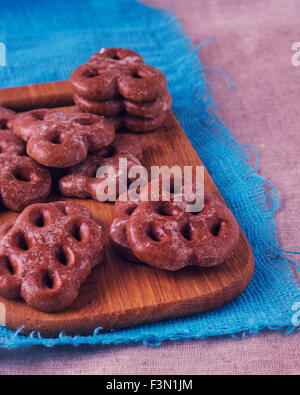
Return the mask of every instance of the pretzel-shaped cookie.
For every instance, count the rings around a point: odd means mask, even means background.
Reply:
[[[13,133],[10,129],[14,120],[16,115],[13,111],[1,108],[0,111],[0,122],[1,126],[0,133],[0,195],[1,203],[11,210],[20,211],[31,204],[44,201],[50,193],[52,180],[48,170],[42,167],[28,157],[21,156],[25,154],[25,143]]]
[[[166,118],[167,114],[165,111],[158,116],[154,118],[144,118],[136,116],[130,114],[122,113],[117,115],[105,117],[113,126],[116,131],[125,130],[132,132],[138,133],[149,132],[158,128],[162,125]],[[77,105],[72,108],[72,114],[81,113],[86,113]]]
[[[103,101],[112,99],[121,95],[124,98],[136,102],[144,102],[153,101],[163,96],[167,87],[167,81],[164,75],[159,70],[152,66],[145,65],[141,56],[134,52],[129,50],[118,48],[111,48],[109,49],[103,49],[97,54],[92,57],[89,62],[80,66],[74,70],[70,78],[71,83],[75,93],[89,100]]]
[[[56,111],[49,109],[35,109],[37,110],[32,110],[16,116],[16,117],[12,123],[12,128],[15,134],[24,141],[27,142],[30,137],[35,134],[38,133],[43,126],[44,121],[51,117]]]
[[[109,235],[110,243],[112,247],[118,254],[125,259],[135,263],[142,263],[133,253],[129,245],[126,233],[127,224],[130,217],[133,212],[137,206],[137,199],[130,199],[127,192],[127,200],[122,200],[118,199],[115,204],[114,207],[113,221],[110,227]]]
[[[82,198],[92,197],[94,200],[98,200],[97,192],[100,184],[107,179],[107,175],[96,177],[98,169],[102,166],[110,166],[114,169],[117,176],[116,179],[117,186],[116,191],[118,197],[119,193],[119,181],[124,175],[119,167],[119,158],[127,158],[127,167],[128,171],[133,167],[141,165],[141,161],[143,157],[144,140],[133,135],[127,134],[123,134],[119,134],[111,145],[95,153],[89,155],[85,162],[68,169],[66,176],[62,177],[59,183],[59,188],[61,193],[66,196]],[[128,173],[124,177],[129,183],[135,180],[128,179]],[[114,197],[110,197],[109,201],[115,201]]]
[[[15,135],[12,131],[8,130],[0,130],[0,155],[7,154],[25,155],[26,150],[24,142]]]
[[[196,213],[188,212],[186,200],[176,202],[172,193],[170,201],[163,201],[161,193],[158,201],[154,201],[141,199],[137,201],[117,201],[114,212],[114,219],[110,231],[110,238],[112,245],[121,256],[135,262],[140,261],[161,269],[170,270],[178,270],[187,266],[194,266],[208,267],[220,264],[231,255],[239,239],[239,227],[228,207],[205,188],[205,201],[203,210]]]
[[[48,196],[50,194],[52,181],[49,171],[35,162],[30,158],[13,154],[4,154],[0,156],[0,193],[1,203],[13,211],[21,211],[26,207],[31,204],[44,201]]]
[[[119,114],[123,112],[142,118],[154,118],[160,115],[168,110],[171,106],[172,102],[172,97],[168,91],[161,97],[152,102],[136,103],[128,100],[124,100],[120,98],[117,98],[105,101],[90,101],[82,97],[75,93],[73,96],[75,103],[85,112],[103,115],[107,117],[114,116]]]
[[[89,151],[96,151],[108,145],[114,140],[115,135],[114,126],[103,117],[92,114],[81,113],[73,114],[66,114],[58,112],[46,113],[44,120],[31,120],[35,118],[32,113],[22,118],[18,118],[14,123],[14,131],[27,142],[27,151],[28,155],[42,165],[55,168],[64,168],[72,166],[85,160]],[[24,123],[22,128],[20,125],[22,120]]]
[[[132,50],[123,48],[104,48],[97,52],[96,54],[92,55],[89,61],[89,63],[94,63],[98,65],[102,63],[104,59],[105,60],[109,61],[113,64],[120,64],[120,61],[124,61],[127,65],[127,63],[136,64],[142,64],[145,62],[144,61],[141,55],[140,55],[136,52]],[[118,61],[117,63],[115,62]]]
[[[25,152],[25,145],[22,140],[20,140],[11,130],[12,124],[17,114],[13,111],[5,108],[0,107],[0,154],[10,154],[23,155]]]
[[[6,298],[23,298],[27,304],[35,309],[45,312],[54,312],[63,310],[72,304],[76,298],[81,285],[86,279],[94,267],[102,262],[103,258],[104,235],[101,226],[96,223],[87,209],[78,205],[64,202],[56,202],[45,204],[38,204],[30,206],[19,216],[14,225],[10,224],[0,228],[0,276],[0,295]]]

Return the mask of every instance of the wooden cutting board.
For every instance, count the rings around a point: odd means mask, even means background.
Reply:
[[[44,336],[56,336],[62,331],[68,334],[89,334],[98,327],[108,330],[200,313],[215,309],[231,301],[243,292],[251,280],[254,270],[254,258],[250,245],[241,230],[239,243],[232,256],[218,267],[204,269],[192,267],[176,272],[157,270],[148,266],[133,264],[122,259],[111,249],[107,237],[104,263],[95,269],[81,288],[77,299],[71,307],[61,313],[47,314],[36,311],[29,307],[21,300],[6,300],[0,297],[0,324],[14,330],[24,326],[24,333],[38,331]],[[143,135],[148,147],[145,154],[145,164],[148,168],[152,165],[182,166],[189,165],[202,165],[201,161],[181,127],[173,113],[169,111],[165,124],[157,131]],[[19,112],[42,107],[56,108],[66,112],[70,111],[72,103],[72,95],[69,82],[60,82],[34,85],[0,90],[0,106],[11,108]],[[90,200],[64,199],[81,204],[89,208],[95,219],[99,221],[107,235],[112,218],[113,205],[109,203],[101,203]],[[19,215],[0,208],[0,224],[11,220]],[[207,172],[205,172],[205,183],[209,189],[216,192],[217,188]],[[59,195],[56,199],[63,200]]]

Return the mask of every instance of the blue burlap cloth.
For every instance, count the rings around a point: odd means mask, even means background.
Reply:
[[[55,339],[43,339],[37,334],[26,336],[0,327],[0,347],[17,347],[41,344],[47,346],[66,344],[103,344],[133,342],[156,345],[165,340],[200,338],[217,335],[255,333],[264,328],[275,329],[286,328],[289,332],[295,329],[292,324],[293,305],[300,300],[299,290],[288,263],[279,250],[273,217],[277,204],[277,196],[274,188],[271,208],[267,203],[269,196],[265,191],[265,182],[251,165],[248,148],[238,143],[231,132],[223,125],[214,112],[214,104],[208,92],[203,70],[191,41],[184,33],[176,19],[170,12],[155,10],[134,0],[69,0],[51,1],[45,0],[0,0],[0,42],[5,43],[7,51],[7,67],[0,67],[0,88],[67,79],[75,67],[88,60],[89,56],[103,47],[117,46],[130,48],[141,53],[147,62],[159,68],[166,74],[174,101],[173,110],[251,243],[255,256],[256,268],[253,280],[245,292],[233,302],[217,310],[205,314],[146,325],[101,334],[97,332],[86,337],[77,336],[73,338],[62,335]]]

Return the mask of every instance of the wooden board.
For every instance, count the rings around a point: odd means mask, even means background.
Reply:
[[[21,300],[10,301],[0,298],[0,323],[14,330],[24,325],[24,332],[38,331],[45,336],[54,336],[62,331],[68,334],[90,334],[96,327],[101,327],[105,330],[113,329],[204,312],[217,308],[233,300],[248,286],[254,271],[254,256],[247,240],[241,230],[239,244],[231,257],[218,267],[205,269],[190,267],[177,272],[169,272],[155,269],[145,265],[137,265],[126,261],[117,256],[106,239],[106,251],[104,263],[95,269],[81,288],[77,299],[73,305],[63,312],[52,314],[47,314],[36,311],[29,307]],[[153,165],[182,166],[189,165],[203,165],[173,113],[169,111],[165,124],[157,131],[143,135],[148,147],[145,154],[145,167]],[[0,90],[0,106],[5,106],[20,111],[41,107],[72,106],[72,96],[68,81]],[[89,208],[94,216],[102,225],[107,235],[112,218],[113,204],[99,203],[91,200],[65,199],[81,204]],[[1,209],[0,214],[0,223],[16,218],[18,214]],[[205,176],[206,187],[216,192],[216,187],[206,171]],[[64,107],[62,111],[70,111],[70,107]]]

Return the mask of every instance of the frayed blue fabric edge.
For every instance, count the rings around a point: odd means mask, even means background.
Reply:
[[[139,336],[127,336],[121,335],[118,337],[117,332],[114,337],[112,332],[109,333],[109,339],[105,339],[105,334],[99,335],[101,328],[97,328],[91,336],[67,336],[61,333],[57,339],[44,338],[38,333],[32,332],[29,336],[25,337],[21,335],[22,327],[4,344],[0,344],[2,348],[13,349],[23,347],[40,346],[44,346],[48,348],[52,348],[56,346],[73,346],[78,347],[82,345],[117,345],[135,343],[140,343],[145,346],[156,347],[167,341],[179,341],[202,340],[219,336],[223,338],[229,337],[235,340],[241,340],[253,335],[257,335],[266,330],[269,332],[278,332],[289,335],[300,333],[300,327],[296,327],[291,325],[286,327],[278,326],[268,326],[262,325],[258,327],[248,328],[235,333],[224,333],[224,331],[219,334],[203,333],[201,334],[185,332],[162,336],[151,335],[147,336],[143,335]]]
[[[91,336],[68,336],[62,333],[56,338],[44,338],[38,332],[33,332],[27,336],[22,334],[22,327],[17,331],[8,339],[0,339],[0,348],[12,349],[16,348],[34,346],[44,346],[48,348],[69,345],[77,347],[81,345],[112,345],[134,343],[140,343],[146,346],[150,346],[154,347],[159,346],[166,341],[176,341],[204,339],[221,336],[224,337],[228,336],[234,339],[242,339],[252,335],[257,335],[265,330],[272,331],[280,331],[287,335],[298,333],[300,332],[300,328],[289,324],[283,325],[272,326],[262,323],[251,328],[247,327],[232,334],[232,330],[223,328],[220,334],[218,330],[197,333],[197,331],[186,330],[176,333],[162,335],[150,334],[124,333],[124,331],[114,331],[103,333],[99,333],[102,328],[97,328]],[[269,239],[268,246],[269,244],[268,256],[273,258],[280,259],[281,264],[291,271],[289,280],[295,284],[295,300],[300,299],[300,293],[297,281],[290,269],[289,263],[293,264],[299,271],[300,269],[296,263],[289,259],[284,257],[283,253],[299,254],[299,252],[295,252],[280,249],[275,227],[274,214],[279,205],[279,197],[276,188],[267,180],[256,173],[258,165],[258,156],[255,148],[238,143],[235,139],[232,133],[221,121],[216,113],[216,107],[212,97],[214,93],[210,93],[206,88],[205,96],[210,130],[217,130],[222,129],[223,139],[227,141],[241,163],[245,165],[244,172],[244,177],[250,183],[254,184],[258,182],[265,183],[271,188],[273,197],[265,190],[262,196],[253,192],[256,203],[266,215],[266,221],[270,220],[270,225],[268,228]],[[203,45],[212,44],[215,40],[204,42],[194,47],[192,41],[185,33],[182,26],[177,19],[173,12],[164,9],[160,12],[165,16],[165,23],[176,29],[179,37],[185,42],[191,53],[194,68],[199,74],[205,84],[213,90],[213,85],[204,77],[204,70],[216,71],[227,78],[231,89],[234,88],[228,76],[221,71],[202,67],[197,55],[197,52]],[[254,168],[249,162],[249,157],[246,150],[254,151],[256,162]],[[268,210],[267,201],[269,198],[271,206]]]

